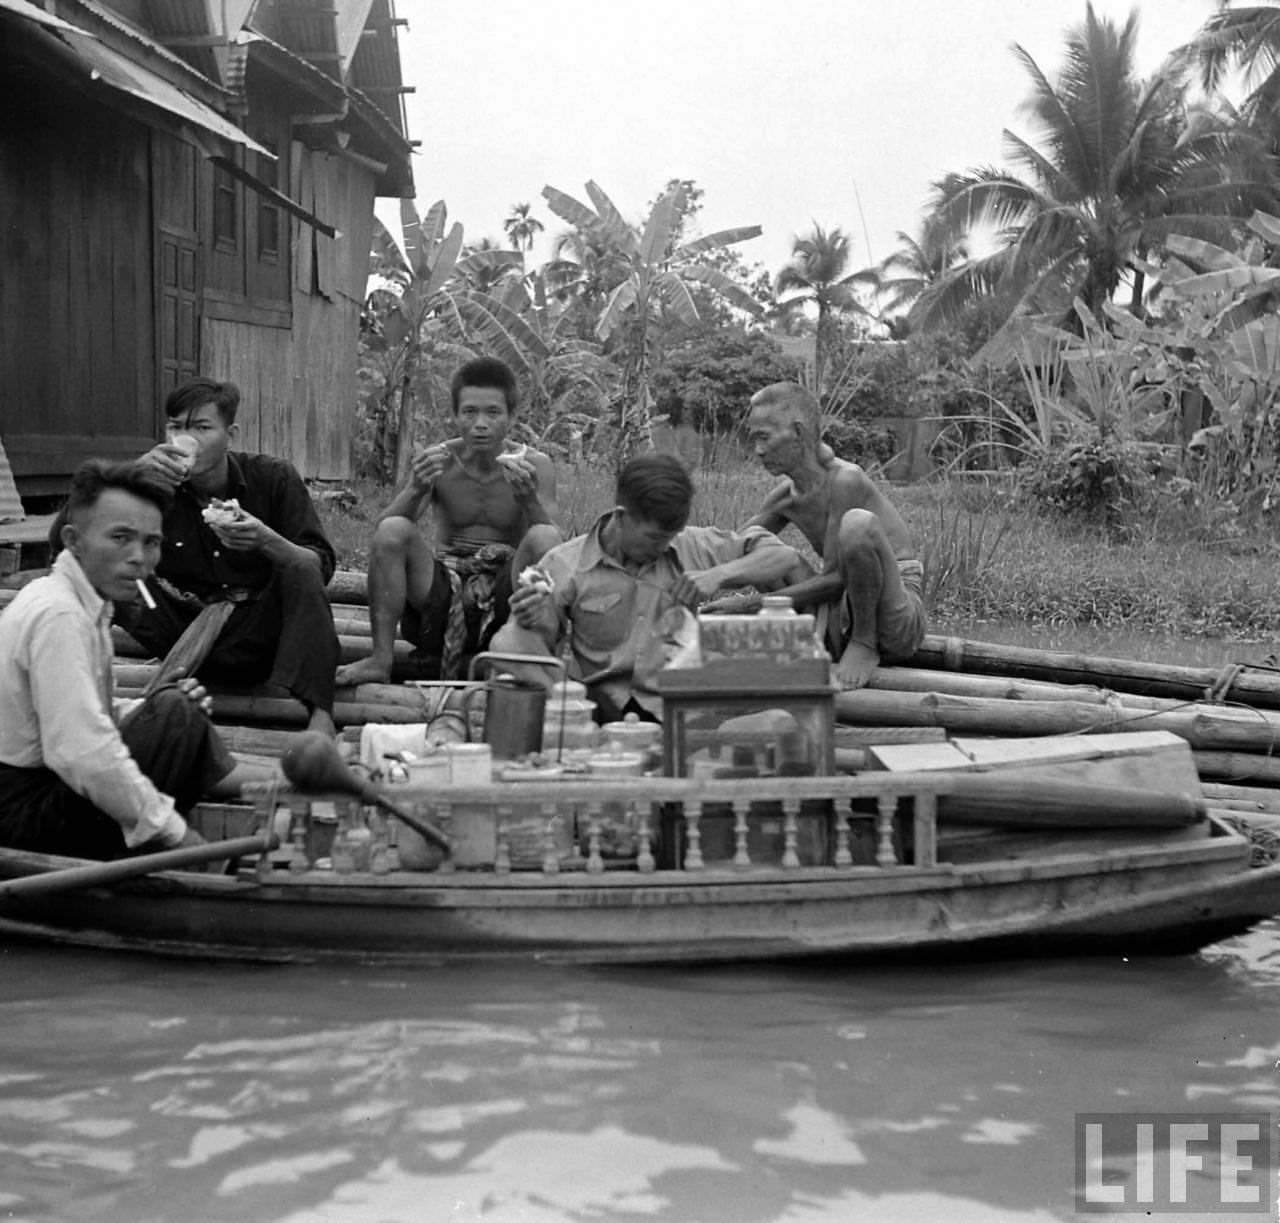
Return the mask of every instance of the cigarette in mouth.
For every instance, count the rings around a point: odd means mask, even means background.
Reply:
[[[146,584],[143,579],[135,579],[140,596],[148,609],[155,610],[157,605]]]

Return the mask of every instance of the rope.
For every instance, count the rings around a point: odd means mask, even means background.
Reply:
[[[1222,671],[1211,685],[1205,689],[1204,698],[1207,703],[1221,704],[1225,703],[1231,688],[1241,673],[1245,669],[1244,665],[1236,663],[1230,663],[1225,665]]]

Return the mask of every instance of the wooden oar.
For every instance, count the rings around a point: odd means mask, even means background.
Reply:
[[[205,659],[234,609],[234,604],[227,602],[215,602],[205,606],[184,630],[154,673],[142,695],[146,698],[162,685],[182,676],[192,675]]]
[[[453,849],[448,837],[432,823],[405,810],[403,806],[390,799],[373,783],[357,776],[343,761],[333,740],[320,732],[304,732],[297,735],[293,743],[283,754],[280,764],[285,775],[300,791],[320,791],[331,790],[358,796],[364,803],[375,804],[394,816],[449,855]]]
[[[247,836],[87,865],[49,871],[0,882],[0,904],[16,899],[27,899],[75,889],[110,884],[162,870],[186,868],[249,854],[268,852],[279,845],[278,837],[272,834]]]

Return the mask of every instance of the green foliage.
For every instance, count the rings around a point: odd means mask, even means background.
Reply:
[[[656,411],[674,425],[688,425],[703,433],[730,433],[737,429],[752,394],[772,382],[795,379],[798,375],[798,364],[783,355],[777,344],[764,333],[735,330],[719,330],[689,339],[666,351],[652,379]]]
[[[922,558],[925,573],[924,594],[926,607],[933,610],[947,598],[963,599],[980,581],[992,563],[1001,553],[1001,548],[1013,525],[1012,518],[1005,513],[995,514],[985,510],[975,513],[958,504],[950,506],[940,500],[933,531],[923,539]]]
[[[1065,445],[1048,448],[1025,466],[1021,474],[1020,492],[1041,510],[1079,525],[1100,527],[1117,537],[1131,529],[1134,516],[1150,505],[1154,486],[1148,450],[1112,437],[1098,435]]]

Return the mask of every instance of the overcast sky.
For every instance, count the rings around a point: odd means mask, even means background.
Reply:
[[[740,247],[745,258],[775,273],[789,258],[793,237],[815,221],[851,235],[857,267],[880,261],[895,248],[898,229],[915,234],[931,182],[946,172],[1003,161],[1000,131],[1007,127],[1030,138],[1035,132],[1019,108],[1028,93],[1028,77],[1010,50],[1018,42],[1053,81],[1061,64],[1064,29],[1084,19],[1084,0],[479,0],[397,0],[397,13],[411,23],[399,32],[405,80],[418,90],[406,98],[410,135],[423,142],[414,169],[420,210],[442,198],[471,241],[487,236],[505,245],[501,223],[516,202],[530,202],[550,234],[564,229],[540,195],[546,183],[586,201],[585,181],[596,180],[629,219],[638,220],[669,178],[693,178],[705,191],[701,231],[759,223],[764,235]],[[1175,46],[1189,39],[1215,7],[1213,0],[1095,0],[1095,12],[1121,23],[1134,8],[1139,14],[1139,71],[1148,72]],[[534,248],[535,261],[546,257],[545,244]]]

